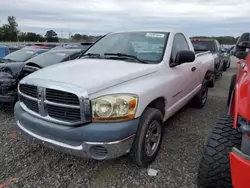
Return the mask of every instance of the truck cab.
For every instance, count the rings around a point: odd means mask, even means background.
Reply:
[[[161,145],[163,134],[163,126],[165,121],[179,110],[186,104],[190,102],[194,107],[203,108],[206,103],[208,91],[207,82],[207,73],[213,61],[213,55],[209,53],[196,56],[190,39],[181,32],[175,31],[127,31],[121,32],[109,33],[92,45],[76,60],[55,65],[39,70],[27,76],[20,81],[18,87],[19,100],[15,106],[16,123],[20,130],[29,138],[57,150],[93,159],[100,160],[116,158],[128,154],[134,163],[142,167],[148,166],[156,157]]]

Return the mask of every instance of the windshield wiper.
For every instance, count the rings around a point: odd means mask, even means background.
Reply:
[[[135,56],[122,53],[104,53],[105,56],[110,56],[108,55],[112,56],[116,56],[122,58],[123,57],[124,59],[124,57],[136,60],[137,61],[144,64],[148,64],[147,63],[139,59]]]
[[[96,53],[86,53],[88,54],[84,54],[80,57],[88,56],[89,57],[97,58],[101,58],[101,55]]]

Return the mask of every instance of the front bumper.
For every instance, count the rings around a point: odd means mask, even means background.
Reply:
[[[233,148],[232,152],[230,152],[230,162],[232,179],[232,183],[234,188],[249,188],[250,186],[250,181],[249,177],[250,171],[250,156],[248,155],[246,155],[236,148]]]
[[[90,158],[98,160],[117,158],[129,152],[132,146],[134,140],[138,125],[140,119],[136,119],[129,121],[125,122],[113,123],[91,123],[84,125],[80,125],[76,127],[69,127],[64,125],[60,125],[37,118],[29,114],[23,110],[20,106],[18,101],[15,106],[15,116],[17,123],[17,125],[21,131],[30,141],[34,141],[44,145],[48,147],[59,151],[68,153],[86,158]]]

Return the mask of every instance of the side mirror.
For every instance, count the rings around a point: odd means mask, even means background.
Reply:
[[[237,42],[234,50],[234,54],[237,58],[241,59],[245,59],[248,53],[248,52],[247,48],[248,50],[250,47],[250,33],[243,33],[239,38]]]
[[[183,50],[178,52],[177,52],[174,64],[178,65],[181,64],[189,62],[193,62],[195,59],[195,53],[193,51],[189,50]]]

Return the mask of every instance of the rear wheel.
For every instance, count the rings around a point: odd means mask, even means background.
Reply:
[[[228,96],[227,103],[228,108],[229,106],[231,101],[231,97],[236,83],[236,74],[235,74],[233,75],[232,75],[229,88]]]
[[[227,69],[228,62],[226,61],[224,61],[223,67],[223,71],[226,71]]]
[[[224,67],[224,63],[221,68],[219,69],[221,70],[217,70],[216,73],[216,79],[218,79],[223,76],[223,71],[224,73],[223,69]],[[219,66],[219,65],[218,64],[218,66]]]
[[[231,58],[230,56],[227,64],[227,68],[230,68],[231,62]]]
[[[154,161],[159,151],[161,145],[163,134],[163,117],[161,113],[158,109],[147,107],[149,108],[146,108],[141,117],[137,133],[132,148],[130,152],[130,155],[132,159],[138,166],[142,167],[146,167]]]
[[[207,86],[211,88],[213,88],[215,84],[215,74],[212,74],[211,77],[210,81],[209,81]]]
[[[199,108],[203,108],[205,105],[207,100],[208,94],[208,83],[206,79],[205,79],[202,84],[201,90],[199,92],[192,100],[191,102],[194,107]]]
[[[199,188],[232,188],[230,166],[229,154],[233,147],[240,148],[242,136],[240,132],[233,128],[233,118],[229,116],[225,115],[220,118],[215,125],[207,139],[203,154],[200,162],[199,167],[197,179],[197,184]]]

